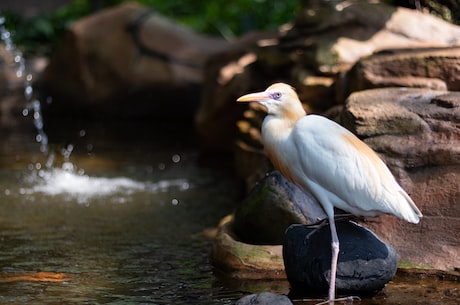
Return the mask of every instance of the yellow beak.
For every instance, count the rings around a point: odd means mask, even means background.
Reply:
[[[256,102],[265,100],[270,98],[269,94],[265,92],[256,92],[258,93],[253,93],[244,95],[238,98],[237,101],[238,102],[249,102],[254,101]]]

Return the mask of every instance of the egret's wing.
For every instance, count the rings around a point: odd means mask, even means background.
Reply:
[[[349,211],[359,210],[363,211],[391,213],[410,221],[419,219],[409,219],[415,213],[420,213],[411,200],[398,184],[387,167],[374,151],[347,130],[334,122],[320,116],[310,115],[298,121],[292,133],[292,140],[297,148],[300,166],[297,170],[296,176],[303,176],[330,192],[343,201],[341,204],[348,205],[348,209],[343,207],[339,207]],[[401,215],[401,209],[405,211]],[[334,205],[339,205],[335,201]]]

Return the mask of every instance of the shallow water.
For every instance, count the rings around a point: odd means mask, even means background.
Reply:
[[[239,200],[240,190],[238,183],[224,172],[202,166],[199,161],[194,137],[189,127],[156,126],[142,123],[96,125],[76,122],[69,127],[54,126],[49,130],[52,149],[58,151],[51,168],[46,168],[47,158],[39,150],[39,145],[34,142],[34,128],[1,129],[2,140],[0,147],[0,304],[234,304],[236,300],[247,294],[265,291],[289,294],[288,281],[249,281],[229,279],[214,270],[209,260],[210,242],[202,236],[203,231],[216,225],[221,218],[231,212]],[[364,300],[360,304],[458,304],[459,286],[457,282],[398,275],[381,294]],[[61,155],[60,150],[73,144],[73,153]],[[311,302],[296,300],[294,304],[313,304],[318,301]]]
[[[199,166],[196,152],[187,133],[181,138],[173,131],[165,129],[157,134],[145,131],[148,126],[135,126],[129,131],[119,126],[84,128],[85,139],[79,139],[68,161],[56,156],[55,167],[45,169],[46,157],[39,152],[38,144],[33,143],[33,132],[11,133],[3,137],[0,174],[0,272],[4,277],[0,277],[0,302],[4,304],[94,304],[111,303],[116,304],[139,303],[170,304],[220,304],[230,302],[242,294],[237,292],[229,294],[214,275],[209,259],[209,241],[200,235],[203,230],[215,226],[219,219],[231,211],[239,195],[239,189],[231,178],[224,173]],[[65,279],[61,282],[22,280],[18,275],[29,275],[38,271],[65,274]],[[63,133],[56,136],[58,142],[67,135]]]

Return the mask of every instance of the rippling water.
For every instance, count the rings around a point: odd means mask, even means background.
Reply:
[[[46,166],[49,162],[34,139],[34,129],[1,129],[0,158],[0,304],[232,304],[246,294],[264,291],[289,294],[288,281],[249,281],[227,278],[214,271],[209,259],[210,241],[203,236],[203,231],[215,226],[221,218],[231,212],[239,201],[240,189],[237,182],[224,172],[203,167],[199,161],[192,134],[179,126],[171,129],[140,124],[135,124],[126,128],[118,124],[112,125],[73,126],[69,129],[53,127],[50,138],[54,149],[67,145],[70,138],[74,149],[70,156],[57,154],[51,168]],[[359,303],[365,305],[387,305],[406,304],[459,305],[460,285],[454,281],[442,281],[437,278],[398,275],[380,294]],[[313,304],[319,301],[294,300],[294,305]]]
[[[87,130],[88,139],[79,144],[85,148],[78,152],[78,146],[68,162],[57,162],[53,168],[44,168],[45,157],[27,141],[34,136],[27,133],[10,135],[3,138],[12,140],[3,143],[1,159],[11,161],[0,169],[0,271],[4,278],[0,277],[0,303],[8,304],[231,304],[243,293],[226,289],[214,274],[209,259],[209,241],[201,235],[203,230],[215,226],[220,218],[231,212],[239,195],[239,190],[232,178],[221,172],[199,166],[194,148],[187,144],[187,138],[171,142],[171,133],[146,142],[142,130],[135,141],[135,129],[129,141],[124,141],[123,131],[112,139],[98,136],[106,132]],[[64,282],[21,280],[15,275],[35,273],[39,271],[65,274]],[[92,149],[90,154],[85,150],[90,141]]]

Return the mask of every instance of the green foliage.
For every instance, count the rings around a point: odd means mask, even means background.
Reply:
[[[219,35],[229,38],[233,38],[251,30],[261,30],[274,29],[283,24],[293,20],[299,11],[301,3],[297,0],[287,0],[283,1],[275,0],[245,0],[223,1],[202,1],[197,4],[197,1],[174,1],[152,0],[139,0],[138,2],[143,4],[164,15],[171,18],[200,32],[215,35]]]
[[[92,12],[89,0],[73,0],[69,5],[52,12],[48,12],[28,19],[26,19],[17,14],[7,11],[0,12],[6,19],[5,24],[6,28],[12,32],[14,42],[26,53],[48,53],[53,45],[54,47],[60,40],[65,29],[74,21]]]
[[[298,12],[300,5],[298,0],[245,0],[223,1],[159,0],[137,0],[137,2],[144,5],[161,14],[195,30],[203,33],[231,38],[238,36],[247,31],[259,29],[272,29],[293,19]],[[66,28],[76,20],[101,9],[125,2],[124,0],[108,0],[102,1],[80,0],[72,0],[68,5],[51,12],[47,12],[26,20],[17,14],[10,12],[0,12],[6,19],[6,27],[12,32],[15,43],[27,53],[50,53],[59,42]]]

